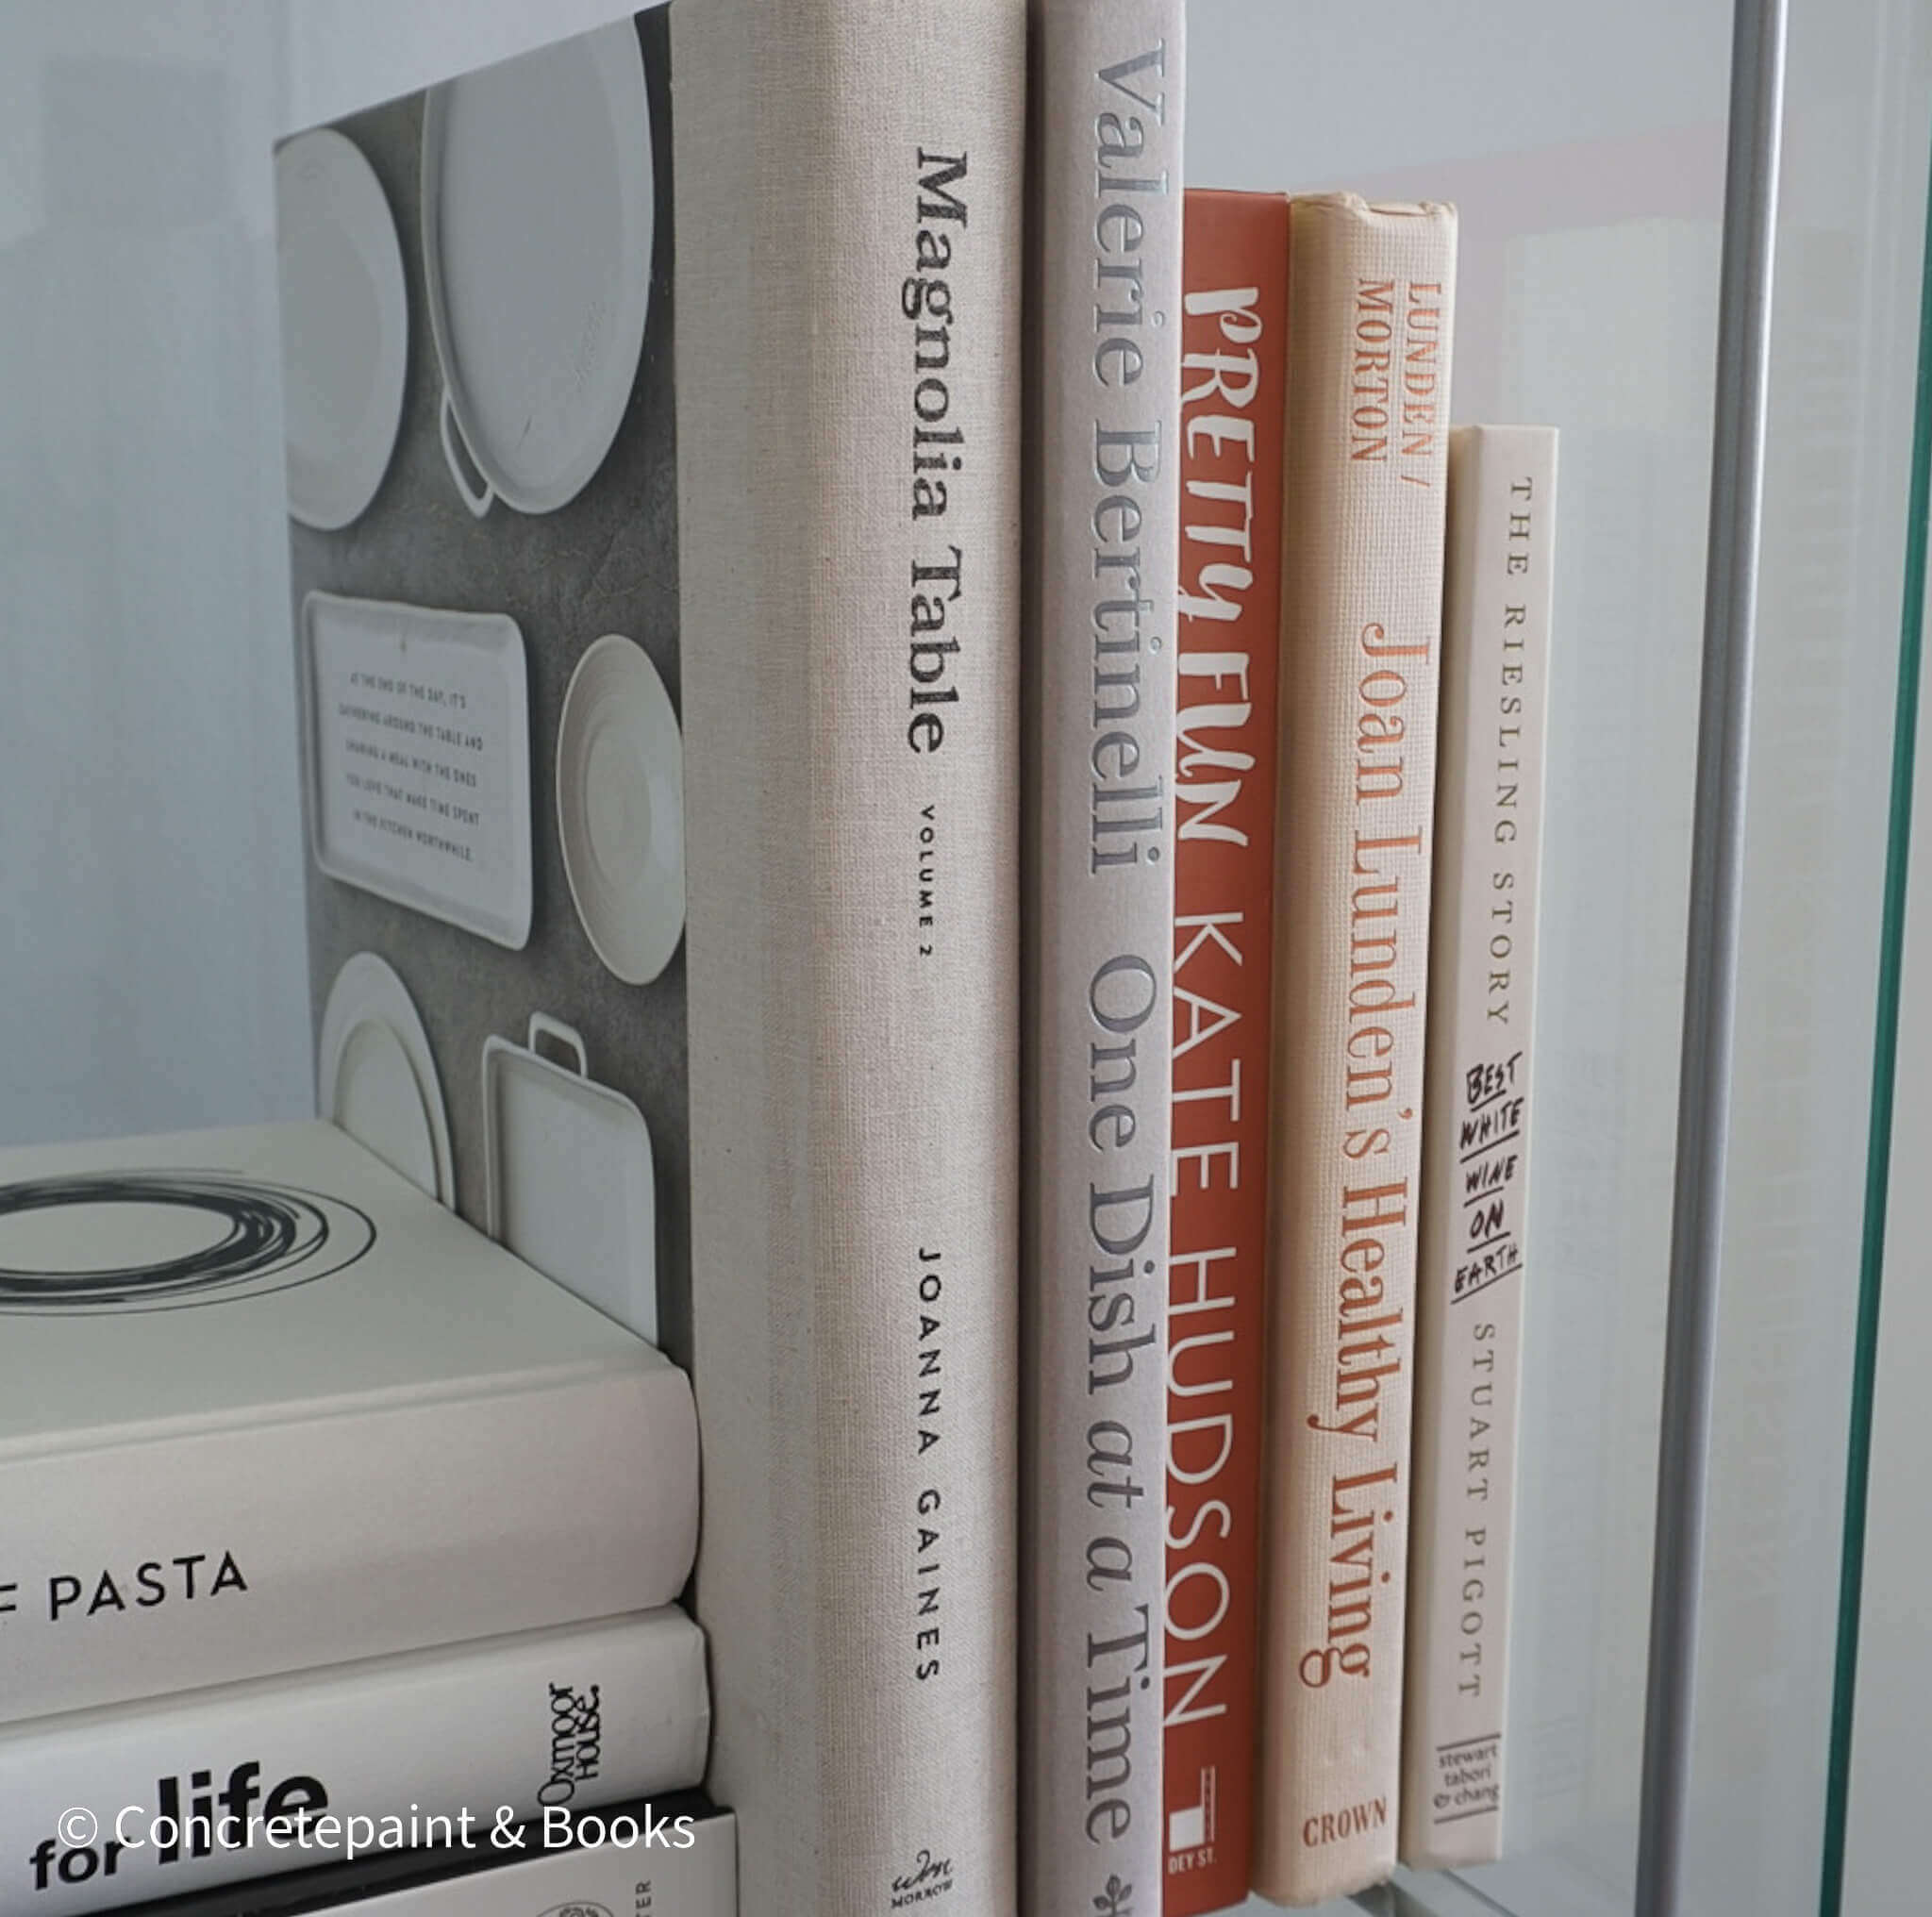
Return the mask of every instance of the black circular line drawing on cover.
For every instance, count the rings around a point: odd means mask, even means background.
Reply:
[[[150,1311],[225,1302],[298,1286],[340,1271],[364,1255],[376,1237],[375,1224],[358,1207],[324,1194],[216,1172],[131,1171],[67,1175],[0,1186],[0,1232],[8,1220],[42,1212],[129,1206],[165,1208],[208,1215],[218,1235],[192,1251],[142,1262],[75,1269],[0,1264],[0,1313]]]

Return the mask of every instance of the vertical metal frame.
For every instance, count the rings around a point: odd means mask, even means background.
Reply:
[[[1688,943],[1636,1894],[1637,1917],[1679,1917],[1683,1908],[1699,1615],[1703,1570],[1746,810],[1748,728],[1753,674],[1787,26],[1787,0],[1735,0],[1713,450]]]

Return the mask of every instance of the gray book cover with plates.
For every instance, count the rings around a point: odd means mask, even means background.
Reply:
[[[667,17],[658,8],[291,138],[275,154],[294,639],[302,725],[309,942],[320,1109],[415,1182],[554,1278],[689,1363],[690,1271],[683,843]]]
[[[1014,1906],[1014,1375],[1017,1324],[1019,316],[1024,23],[1023,0],[680,0],[289,141],[278,152],[295,657],[303,712],[311,971],[321,1110],[465,1218],[691,1369],[706,1498],[692,1602],[709,1641],[715,1715],[708,1784],[738,1813],[746,1909],[884,1914],[912,1902],[993,1917]]]

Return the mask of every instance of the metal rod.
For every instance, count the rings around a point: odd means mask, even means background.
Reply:
[[[1696,787],[1636,1893],[1637,1917],[1679,1917],[1683,1904],[1729,1112],[1758,558],[1786,42],[1786,0],[1735,0]]]

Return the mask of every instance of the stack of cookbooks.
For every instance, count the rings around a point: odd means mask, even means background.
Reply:
[[[702,1632],[675,1604],[693,1559],[698,1443],[688,1379],[652,1346],[484,1238],[330,1124],[309,1122],[0,1156],[0,1906],[75,1913],[439,1842],[459,1866],[532,1858],[548,1840],[559,1881],[583,1868],[565,1860],[582,1813],[699,1782],[710,1718]],[[694,1862],[660,1827],[625,1862],[626,1882]],[[535,1818],[520,1856],[504,1832]],[[679,1908],[725,1912],[730,1897]]]

